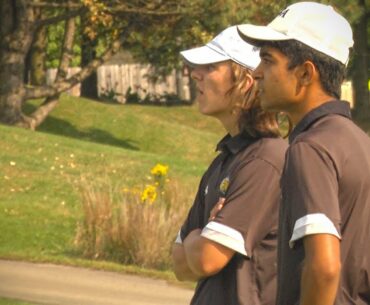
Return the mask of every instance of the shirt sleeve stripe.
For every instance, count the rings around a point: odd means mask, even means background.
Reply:
[[[298,219],[295,223],[292,236],[289,242],[290,248],[293,248],[296,241],[302,238],[307,235],[318,234],[330,234],[335,236],[341,239],[340,235],[335,227],[333,223],[325,214],[319,213],[309,214],[305,216]]]
[[[180,236],[181,229],[178,233],[176,238],[175,243],[182,244],[181,234]]]
[[[245,243],[242,234],[238,231],[225,225],[215,222],[209,222],[206,226],[201,232],[201,236],[218,243],[248,257],[245,247]]]

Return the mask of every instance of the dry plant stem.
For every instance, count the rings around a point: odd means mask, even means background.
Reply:
[[[164,187],[163,192],[152,204],[140,201],[140,194],[130,193],[119,194],[112,191],[113,187],[108,182],[104,187],[91,184],[85,181],[81,183],[81,188],[83,211],[84,216],[76,235],[76,244],[85,256],[92,258],[99,258],[117,261],[127,264],[132,264],[148,268],[167,269],[171,267],[171,248],[178,229],[178,224],[182,222],[191,201],[189,197],[190,192],[183,188],[180,188],[178,182],[172,181]]]

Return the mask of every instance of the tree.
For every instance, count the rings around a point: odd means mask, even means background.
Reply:
[[[35,128],[44,117],[50,108],[50,104],[45,103],[31,117],[26,117],[22,112],[22,106],[27,99],[39,97],[52,96],[68,88],[72,80],[66,81],[63,84],[56,87],[58,88],[34,87],[30,88],[25,86],[24,79],[26,57],[31,47],[35,33],[40,30],[41,27],[54,22],[67,19],[72,20],[80,12],[67,10],[65,14],[55,17],[43,19],[37,19],[38,14],[36,9],[44,4],[37,1],[33,3],[24,0],[12,1],[0,1],[0,12],[1,16],[0,23],[0,64],[2,68],[0,71],[0,121],[7,124]],[[64,60],[68,61],[68,56],[64,56]],[[49,91],[49,94],[45,94],[45,91]]]
[[[35,129],[58,104],[60,93],[69,89],[90,76],[97,68],[121,48],[128,50],[138,61],[152,64],[155,69],[155,78],[163,76],[181,65],[179,51],[210,40],[214,35],[229,25],[252,22],[258,24],[266,24],[284,7],[293,1],[251,0],[145,0],[70,0],[66,1],[46,0],[1,0],[0,8],[0,123]],[[368,10],[364,0],[357,0],[353,3],[343,0],[328,1],[342,10],[355,26],[355,56],[353,73],[355,90],[356,106],[363,115],[369,108],[367,86],[367,55],[368,46],[366,42],[368,35],[367,22]],[[63,23],[63,40],[53,42],[55,52],[60,50],[56,83],[49,85],[27,85],[24,80],[26,58],[39,39],[45,28],[60,28]],[[89,48],[85,48],[83,56],[84,64],[80,72],[67,78],[66,69],[75,58],[74,51],[76,38],[82,40],[82,34]],[[42,98],[45,99],[31,115],[26,115],[21,111],[26,99]],[[46,50],[50,50],[51,40]]]
[[[358,2],[361,9],[361,14],[359,19],[354,24],[354,38],[355,42],[354,51],[355,52],[354,56],[352,74],[353,80],[355,107],[354,114],[355,118],[361,120],[370,118],[370,104],[368,84],[369,58],[369,32],[368,19],[370,12],[370,4],[366,5],[365,0],[359,0]]]
[[[82,31],[81,36],[81,67],[84,67],[97,57],[96,51],[97,45],[97,39],[93,39],[93,40],[89,38],[88,34]],[[97,74],[95,70],[89,77],[82,81],[81,86],[81,96],[92,98],[98,98],[98,93]],[[84,19],[88,18],[82,15],[81,19],[81,23],[82,29],[89,25],[89,21]]]
[[[99,66],[119,50],[121,46],[135,48],[137,39],[143,43],[150,49],[157,43],[154,36],[161,40],[160,33],[171,34],[163,30],[168,26],[177,33],[182,34],[187,26],[200,17],[207,8],[201,5],[203,1],[189,0],[145,1],[133,0],[129,1],[119,0],[102,1],[98,0],[69,0],[64,2],[49,0],[42,1],[16,0],[2,0],[0,4],[0,66],[0,123],[35,129],[47,116],[58,103],[60,93],[67,90],[88,77]],[[41,28],[64,21],[65,26],[64,37],[57,75],[55,83],[50,86],[28,86],[24,83],[25,61],[34,40],[36,34]],[[85,25],[83,31],[92,41],[102,39],[105,47],[99,57],[94,58],[85,65],[80,72],[68,78],[66,72],[72,57],[73,41],[76,35],[76,19],[82,16],[88,21]],[[27,99],[44,98],[44,102],[30,115],[26,116],[22,111],[22,107]],[[175,36],[167,36],[167,41],[177,41]],[[53,11],[53,14],[43,14],[44,11]],[[41,19],[36,17],[36,12],[40,12]],[[172,54],[165,49],[162,54]],[[174,63],[170,57],[167,63]],[[176,27],[182,26],[183,32]],[[193,34],[194,38],[198,33]]]

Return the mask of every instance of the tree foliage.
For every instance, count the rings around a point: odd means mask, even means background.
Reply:
[[[65,1],[49,0],[1,0],[0,5],[0,83],[0,122],[35,129],[58,103],[59,94],[87,78],[100,65],[121,49],[128,50],[137,61],[152,64],[158,77],[182,65],[178,53],[182,50],[208,41],[217,33],[229,25],[250,22],[258,24],[266,24],[283,8],[293,1],[251,0],[106,0],[69,0]],[[46,51],[47,67],[58,67],[57,80],[51,85],[31,86],[24,81],[26,59],[37,37],[36,33],[42,28],[46,28],[48,41]],[[339,9],[355,26],[365,19],[366,35],[358,36],[366,40],[369,32],[367,28],[368,0],[347,1],[343,0],[326,1]],[[81,64],[81,45],[86,42],[86,38],[91,41],[90,45],[94,54],[86,63],[85,58],[82,70],[71,77],[67,78],[66,67]],[[27,116],[22,112],[22,107],[26,100],[32,98],[44,98],[45,100],[35,112]],[[363,78],[367,77],[367,64],[362,63],[353,65],[366,70],[358,79],[358,83],[364,83]],[[356,55],[359,59],[363,51],[357,51]],[[368,47],[365,42],[365,59]],[[358,48],[363,48],[363,44],[359,44]]]
[[[70,88],[85,79],[100,65],[107,60],[122,47],[134,50],[139,49],[137,39],[144,50],[146,45],[150,49],[162,48],[163,54],[168,54],[167,61],[171,64],[171,46],[165,48],[157,42],[163,42],[162,35],[167,35],[171,33],[167,28],[174,29],[180,36],[181,32],[178,28],[193,23],[188,19],[200,17],[201,9],[200,1],[170,0],[165,1],[155,0],[148,1],[134,0],[129,1],[117,0],[102,1],[98,0],[70,0],[66,1],[38,0],[29,1],[23,0],[5,0],[0,2],[0,11],[1,15],[0,24],[1,31],[0,42],[0,63],[3,68],[0,72],[0,121],[7,124],[18,125],[34,129],[40,124],[57,104],[60,93]],[[52,86],[29,86],[24,83],[25,60],[31,48],[36,32],[43,27],[48,27],[50,40],[48,51],[51,65],[58,64],[57,81]],[[66,69],[76,57],[74,53],[74,41],[78,40],[81,35],[85,35],[92,41],[98,41],[100,55],[84,65],[81,71],[71,77],[67,78]],[[22,108],[25,101],[33,98],[45,98],[44,102],[35,112],[28,116],[24,115]],[[83,27],[76,28],[82,18],[85,22]],[[150,62],[154,62],[149,56],[144,56]],[[158,62],[165,61],[164,55]],[[137,52],[139,59],[141,52]]]

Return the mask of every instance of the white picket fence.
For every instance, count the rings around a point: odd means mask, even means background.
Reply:
[[[348,101],[350,104],[352,109],[354,106],[354,101],[353,96],[352,83],[351,81],[347,81],[343,83],[341,89],[341,99],[344,100]]]
[[[136,92],[142,98],[147,94],[162,94],[166,93],[178,95],[181,99],[190,100],[189,78],[180,71],[174,71],[163,80],[155,83],[151,81],[148,77],[151,68],[150,65],[134,64],[123,64],[121,65],[103,65],[97,69],[98,89],[98,95],[101,96],[114,92],[114,96],[117,101],[121,103],[125,103],[125,95],[128,89],[131,88],[131,92]],[[47,83],[50,84],[55,80],[56,73],[56,69],[49,69],[47,72]],[[69,90],[68,93],[75,96],[80,96],[80,85],[77,85]],[[80,70],[80,68],[70,68],[68,71],[68,76],[72,75]]]
[[[47,85],[51,85],[54,81],[56,77],[57,69],[48,69],[46,72],[46,81]],[[80,96],[80,84],[78,84],[69,90],[68,89],[67,93],[73,96]],[[69,77],[80,71],[80,68],[78,67],[72,67],[74,68],[69,68],[67,72],[67,77]]]
[[[112,90],[117,94],[117,98],[119,102],[124,103],[125,99],[124,95],[130,87],[132,92],[136,92],[142,98],[147,94],[158,94],[160,95],[166,93],[176,94],[180,97],[188,100],[190,97],[190,93],[188,83],[188,78],[182,75],[182,73],[175,70],[162,81],[154,83],[150,81],[148,77],[151,68],[150,65],[132,64],[127,64],[123,65],[106,65],[102,66],[97,70],[98,84],[98,92],[99,96]]]
[[[97,72],[98,82],[98,95],[101,96],[111,91],[115,93],[115,97],[119,103],[125,103],[125,94],[130,86],[132,92],[137,92],[142,99],[146,93],[155,94],[171,93],[176,94],[183,99],[190,100],[189,78],[180,71],[174,71],[162,81],[155,83],[151,82],[147,76],[150,72],[150,65],[134,64],[123,64],[121,65],[104,65],[98,68]],[[345,81],[342,86],[342,99],[349,101],[353,108],[353,98],[352,83],[349,81]],[[56,73],[56,69],[49,69],[47,72],[47,81],[49,85],[54,81]],[[80,96],[80,85],[77,85],[69,90],[68,93],[75,96]],[[80,70],[80,68],[70,68],[68,71],[68,76],[72,75]]]

